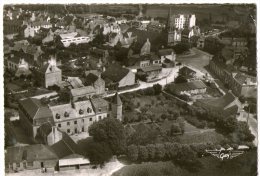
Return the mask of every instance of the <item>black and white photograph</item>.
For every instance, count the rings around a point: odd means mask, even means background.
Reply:
[[[257,77],[257,47],[258,3],[224,3],[218,2],[210,3],[183,2],[178,4],[170,1],[151,3],[124,3],[100,2],[96,3],[67,1],[57,3],[26,1],[19,3],[5,2],[1,5],[2,61],[1,71],[2,113],[2,127],[1,175],[12,176],[258,176],[258,155]]]

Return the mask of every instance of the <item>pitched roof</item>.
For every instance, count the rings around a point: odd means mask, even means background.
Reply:
[[[117,91],[116,94],[113,96],[111,104],[112,103],[118,105],[122,105],[122,102],[120,97]]]
[[[99,77],[96,75],[92,73],[90,73],[86,76],[85,80],[85,84],[88,85],[90,85],[94,83]]]
[[[111,65],[110,65],[105,72],[102,73],[102,78],[111,80],[114,82],[118,82],[124,78],[129,72],[130,70],[127,69],[115,64]]]
[[[60,159],[73,154],[83,154],[83,151],[81,151],[77,144],[69,137],[67,133],[62,132],[62,139],[58,142],[52,145],[51,147],[58,157]]]
[[[188,67],[185,66],[183,67],[179,70],[179,74],[183,75],[184,76],[192,74],[196,74],[196,71],[193,70]]]
[[[69,90],[71,91],[71,95],[74,97],[75,96],[85,95],[92,94],[96,92],[93,86],[86,86],[84,87],[83,87],[78,88],[74,89]]]
[[[100,107],[101,109],[105,107],[105,108],[108,107],[108,102],[102,98],[93,98],[95,99],[91,99],[91,101],[95,111],[97,111]]]
[[[14,147],[10,147],[6,149],[7,151],[5,154],[5,158],[6,162],[11,163],[17,163],[22,161],[25,160],[28,162],[38,161],[49,160],[58,160],[58,156],[55,153],[51,148],[51,147],[41,144],[37,144],[33,145],[23,146]]]
[[[47,105],[42,104],[40,100],[35,98],[28,98],[19,101],[20,104],[23,108],[29,115],[32,119],[42,119],[52,117],[52,114],[50,110]]]
[[[231,93],[227,93],[227,94],[219,98],[211,99],[213,98],[209,99],[197,100],[199,102],[208,106],[212,106],[212,107],[224,109],[224,108],[235,100],[234,94],[233,96]]]
[[[174,83],[173,88],[176,92],[187,91],[198,89],[203,89],[207,87],[202,81],[194,81],[192,82],[183,83],[175,84]]]
[[[153,65],[155,66],[144,67],[139,69],[142,70],[144,72],[149,72],[153,71],[162,70],[162,67],[161,66]]]

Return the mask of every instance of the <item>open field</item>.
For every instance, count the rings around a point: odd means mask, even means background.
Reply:
[[[111,176],[257,176],[257,166],[256,168],[257,161],[257,150],[252,150],[237,157],[230,160],[222,161],[212,156],[201,158],[199,159],[202,163],[204,167],[197,173],[192,173],[180,167],[175,165],[171,162],[160,162],[136,164],[128,165],[124,167],[118,171]]]

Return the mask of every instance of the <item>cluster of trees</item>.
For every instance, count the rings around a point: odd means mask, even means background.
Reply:
[[[179,44],[176,44],[173,48],[176,54],[181,54],[185,52],[189,51],[190,46],[188,45],[190,44],[181,43],[177,43]]]
[[[190,171],[196,172],[197,171],[202,167],[202,164],[197,158],[198,151],[205,151],[206,147],[206,145],[195,145],[192,147],[186,144],[172,143],[166,142],[168,143],[154,144],[150,144],[143,146],[131,145],[127,147],[127,155],[129,159],[135,162],[138,161],[162,161],[171,160],[176,164],[180,166],[184,167]]]
[[[136,92],[141,95],[146,95],[151,96],[160,94],[162,90],[162,86],[159,84],[154,84],[153,87],[149,87],[145,89],[141,89]]]

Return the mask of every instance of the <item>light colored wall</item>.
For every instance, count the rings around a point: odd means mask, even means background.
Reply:
[[[127,75],[119,82],[119,87],[121,87],[130,86],[135,84],[135,74],[133,72],[129,71]]]

